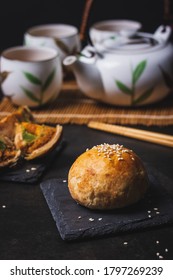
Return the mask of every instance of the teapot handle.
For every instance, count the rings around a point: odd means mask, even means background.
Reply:
[[[87,58],[92,58],[96,56],[96,54],[99,58],[103,58],[103,54],[96,49],[95,46],[89,45],[88,45],[81,51],[81,55]]]
[[[159,41],[159,42],[164,43],[168,42],[171,34],[172,32],[172,30],[170,26],[162,25],[158,27],[154,34],[154,38]]]

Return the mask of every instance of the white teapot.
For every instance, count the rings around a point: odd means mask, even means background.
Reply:
[[[82,92],[89,97],[102,102],[114,105],[129,106],[139,106],[156,102],[167,96],[173,88],[173,45],[170,39],[171,33],[171,28],[168,26],[160,26],[154,34],[138,32],[133,34],[123,33],[123,32],[118,36],[112,36],[92,46],[86,46],[83,50],[80,55],[66,57],[63,62],[64,65],[71,68],[74,73],[78,85]]]

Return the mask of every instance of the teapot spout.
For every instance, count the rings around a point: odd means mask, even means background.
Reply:
[[[96,99],[100,99],[100,98],[103,94],[104,91],[103,86],[101,75],[97,67],[96,68],[95,58],[90,58],[82,57],[80,60],[80,57],[76,56],[68,56],[63,60],[63,65],[69,68],[73,73],[76,79],[76,81],[81,91],[89,97]]]
[[[70,56],[68,56],[64,59],[63,64],[65,66],[73,69],[74,65],[77,60],[77,57],[72,55]]]

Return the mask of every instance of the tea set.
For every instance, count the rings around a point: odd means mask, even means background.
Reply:
[[[67,55],[75,53],[80,50],[80,42],[77,28],[73,26],[65,24],[49,24],[45,25],[37,26],[28,29],[24,35],[24,42],[23,46],[16,46],[3,51],[1,55],[1,88],[4,95],[11,99],[12,102],[16,105],[26,105],[29,107],[38,107],[54,101],[60,93],[63,80],[63,69],[62,64],[63,60]]]
[[[171,39],[172,31],[170,26],[159,26],[153,34],[140,32],[142,25],[138,22],[130,20],[106,20],[92,25],[89,30],[89,35],[91,43],[82,48],[79,33],[76,27],[64,24],[51,24],[36,26],[28,29],[24,35],[24,46],[10,48],[2,52],[1,57],[1,88],[4,95],[10,97],[13,103],[17,105],[27,105],[30,107],[38,107],[51,102],[56,99],[61,90],[62,85],[66,70],[71,71],[74,75],[79,88],[83,94],[97,101],[112,105],[123,106],[141,106],[154,103],[161,100],[167,96],[173,88],[173,44]]]

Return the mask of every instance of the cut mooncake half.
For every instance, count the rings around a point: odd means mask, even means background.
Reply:
[[[16,129],[14,142],[17,149],[21,150],[22,152],[23,157],[27,160],[31,160],[44,155],[51,151],[60,140],[61,139],[62,131],[63,129],[61,125],[57,125],[56,127],[51,127],[51,126],[35,124],[35,123],[22,122],[16,124]]]
[[[12,113],[0,120],[0,136],[7,137],[13,141],[15,134],[15,124],[18,123],[23,122],[21,121],[28,122],[34,121],[34,120],[33,116],[31,112],[27,106],[21,106],[23,107],[19,107],[17,111],[13,113]]]
[[[21,151],[15,147],[14,143],[11,140],[11,139],[6,136],[4,136],[0,135],[0,168],[1,168],[14,165],[16,164],[21,154]]]

